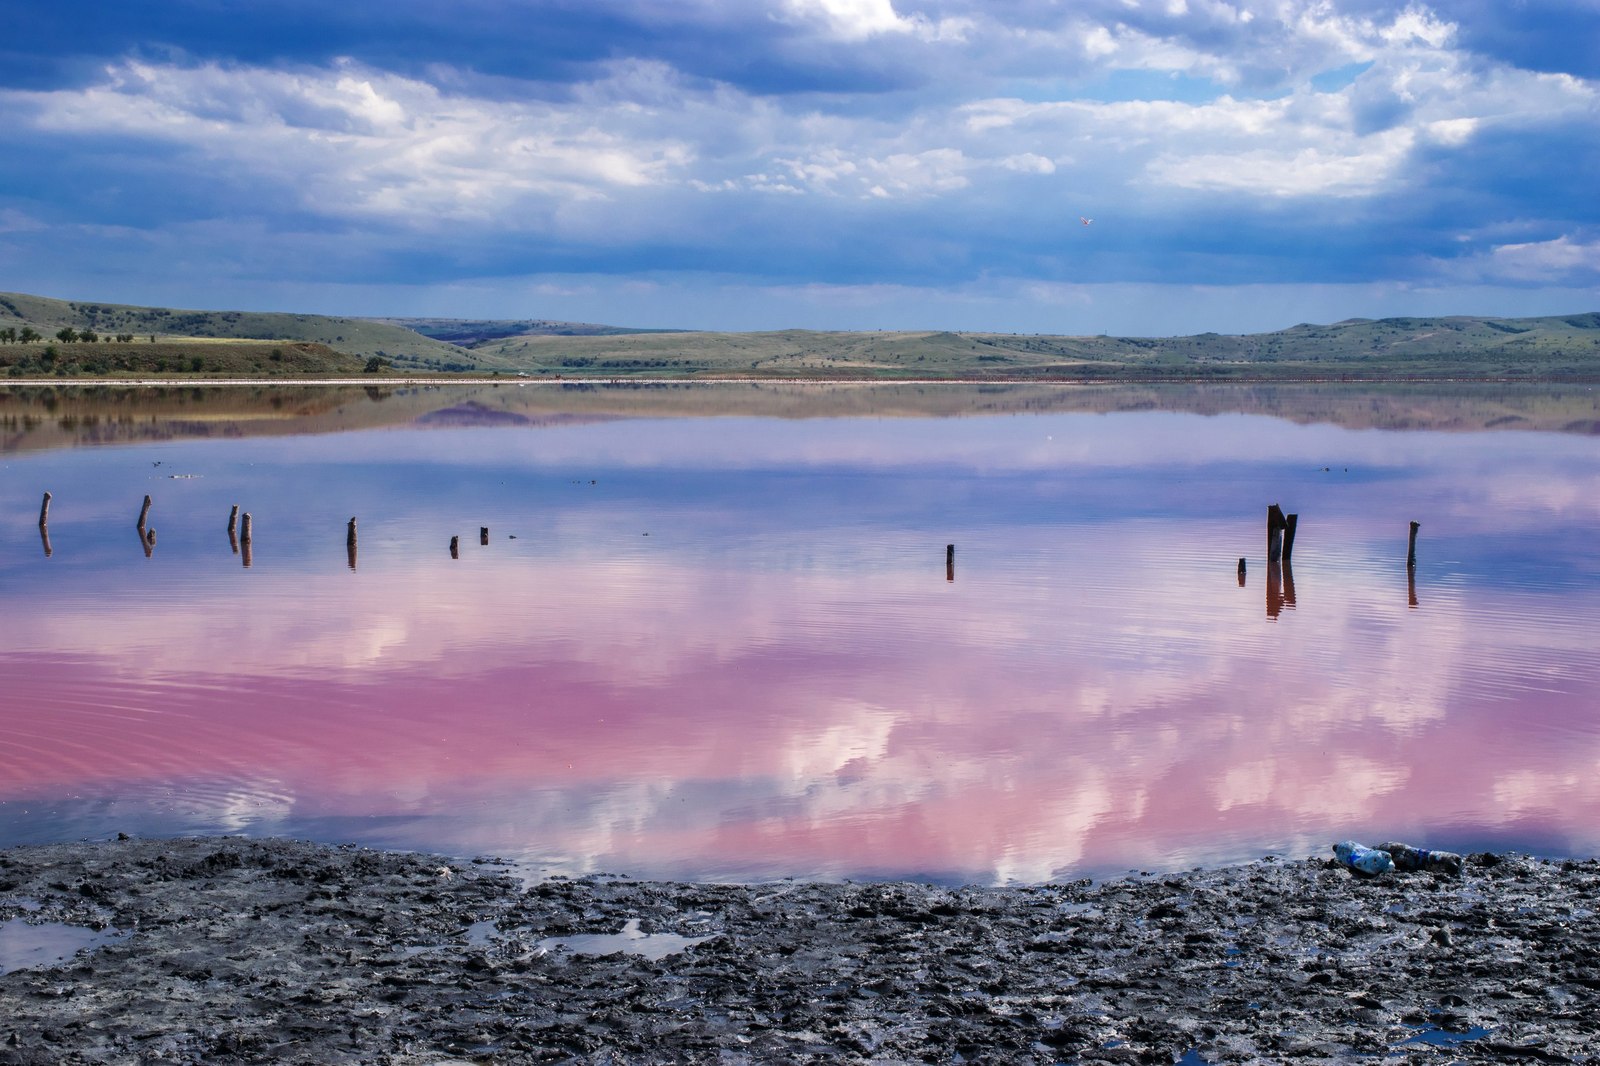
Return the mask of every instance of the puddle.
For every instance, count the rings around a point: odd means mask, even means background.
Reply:
[[[1412,1026],[1419,1032],[1403,1041],[1401,1045],[1414,1044],[1422,1044],[1439,1047],[1448,1047],[1477,1040],[1490,1034],[1491,1030],[1480,1026],[1471,1026],[1464,1031],[1457,1032],[1430,1025]]]
[[[621,952],[640,956],[655,961],[709,940],[713,936],[687,937],[670,933],[646,934],[639,929],[642,920],[635,918],[626,922],[621,932],[614,934],[585,934],[566,937],[547,938],[539,941],[535,947],[547,951],[559,948],[576,954],[605,955]]]
[[[0,922],[0,975],[16,970],[49,967],[68,961],[80,951],[97,948],[124,938],[127,934],[108,929],[102,931],[61,923],[30,924],[20,918]]]

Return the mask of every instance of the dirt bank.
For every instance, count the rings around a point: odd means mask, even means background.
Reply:
[[[106,942],[63,961],[0,973],[0,1063],[479,1062],[1343,1062],[1370,1056],[1429,1061],[1600,1062],[1600,864],[1474,855],[1460,878],[1422,872],[1362,880],[1320,859],[1026,888],[946,888],[908,884],[707,885],[592,879],[523,884],[506,865],[278,841],[215,838],[60,845],[0,851],[0,924],[47,933],[55,922],[103,930]]]

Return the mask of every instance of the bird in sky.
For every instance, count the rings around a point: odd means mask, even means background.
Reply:
[[[1080,216],[1080,223],[1085,226],[1091,225],[1094,220],[1086,217]]]

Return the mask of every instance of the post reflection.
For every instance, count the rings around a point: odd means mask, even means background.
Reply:
[[[1428,616],[1407,616],[1393,593],[1394,540],[1410,507],[1448,497],[1487,464],[1455,435],[1428,442],[1442,451],[1313,503],[1312,612],[1261,628],[1243,559],[1273,484],[1172,471],[1176,433],[1135,420],[1083,430],[1105,464],[1001,470],[925,460],[928,441],[985,456],[1026,452],[980,446],[1039,434],[999,421],[901,427],[754,423],[735,452],[770,446],[777,457],[723,469],[727,434],[652,423],[515,430],[485,446],[479,431],[253,444],[239,486],[220,477],[169,486],[167,565],[126,565],[124,487],[90,455],[58,457],[10,501],[17,551],[0,553],[14,609],[0,623],[0,828],[35,833],[47,799],[89,797],[50,827],[83,836],[181,818],[183,830],[315,835],[462,854],[537,851],[583,868],[697,876],[943,874],[1028,880],[1070,871],[1217,862],[1356,834],[1556,819],[1576,837],[1600,824],[1600,789],[1581,770],[1598,759],[1600,667],[1591,632],[1600,607],[1588,511],[1550,503],[1579,497],[1592,474],[1592,444],[1560,463],[1536,451],[1492,487],[1502,506],[1450,520]],[[68,543],[64,560],[43,566],[32,552],[33,482],[100,499],[66,513]],[[1485,562],[1535,551],[1531,517],[1551,520],[1580,563],[1540,584]],[[268,568],[254,577],[249,515],[221,551],[212,524],[233,497],[272,517]],[[620,467],[643,450],[672,462],[632,467],[610,495],[559,491],[610,447]],[[928,572],[938,532],[1004,545],[954,583],[954,543],[947,543],[943,590]],[[358,565],[353,510],[385,523],[350,582],[328,581],[338,525],[347,521],[347,566]],[[1287,514],[1280,557],[1263,579],[1269,621],[1298,604]],[[1246,474],[1259,462],[1258,441],[1211,440],[1212,426],[1185,423],[1185,454],[1240,448]],[[487,520],[530,537],[475,554],[470,530]],[[851,443],[866,457],[841,480],[848,454],[797,469],[792,458]],[[680,535],[638,541],[668,511]],[[1235,557],[1237,593],[1220,574]]]

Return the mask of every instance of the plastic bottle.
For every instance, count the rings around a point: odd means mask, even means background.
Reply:
[[[1400,870],[1407,871],[1425,870],[1442,872],[1457,877],[1462,873],[1464,860],[1461,855],[1455,853],[1419,848],[1399,842],[1386,842],[1375,845],[1375,849],[1389,853],[1395,867]]]
[[[1390,853],[1379,849],[1369,848],[1350,839],[1333,844],[1333,848],[1337,861],[1358,874],[1373,876],[1387,872],[1393,868],[1394,864]]]

